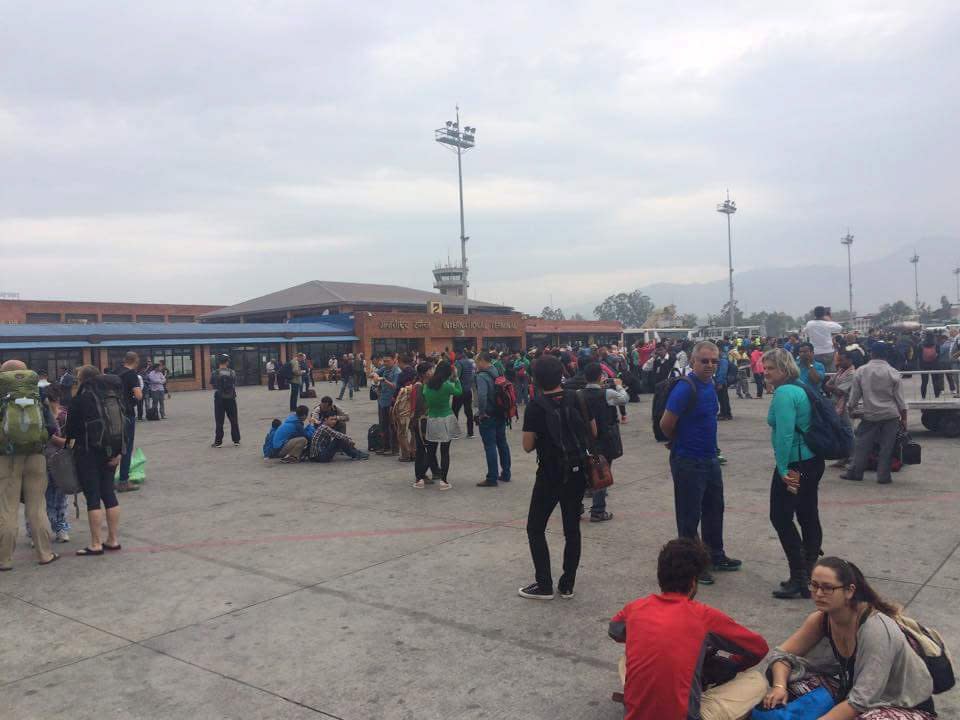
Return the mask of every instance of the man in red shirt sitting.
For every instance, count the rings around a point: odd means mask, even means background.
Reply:
[[[669,542],[661,550],[658,561],[658,581],[662,592],[638,599],[625,606],[610,622],[609,633],[614,640],[626,644],[625,657],[621,659],[620,672],[624,687],[625,720],[736,720],[749,717],[751,711],[763,698],[768,688],[766,680],[758,671],[743,672],[758,663],[767,653],[768,645],[761,636],[739,625],[722,612],[694,600],[698,588],[697,579],[710,565],[709,553],[699,540],[681,538]]]

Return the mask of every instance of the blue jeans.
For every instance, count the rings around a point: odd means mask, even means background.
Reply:
[[[342,386],[338,398],[339,400],[343,400],[344,392],[349,389],[349,398],[352,399],[354,393],[353,378],[352,374],[343,379]]]
[[[593,499],[590,514],[598,516],[603,514],[606,510],[607,489],[606,488],[594,492],[592,497]]]
[[[124,432],[125,438],[125,450],[122,455],[119,470],[119,484],[129,483],[129,474],[132,454],[134,450],[136,425],[136,417],[130,414],[125,421],[125,428]]]
[[[702,532],[702,539],[709,549],[713,561],[718,561],[725,556],[723,544],[723,516],[724,510],[723,485],[721,467],[717,458],[696,458],[671,455],[670,463],[674,483],[676,520],[679,537],[698,538],[698,527]]]
[[[317,457],[312,459],[317,462],[326,463],[332,461],[335,456],[338,452],[343,452],[347,457],[354,458],[360,454],[355,447],[353,447],[344,442],[338,441],[334,441],[321,449]]]
[[[492,483],[497,483],[501,478],[505,482],[511,480],[511,458],[510,451],[506,436],[506,419],[487,417],[479,423],[479,429],[484,448],[488,468],[486,480]],[[498,458],[500,470],[498,472]]]

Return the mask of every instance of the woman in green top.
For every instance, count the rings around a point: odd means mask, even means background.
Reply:
[[[824,471],[824,459],[816,456],[805,443],[803,434],[810,429],[811,407],[805,389],[798,384],[799,370],[791,354],[780,348],[765,352],[762,358],[765,380],[774,390],[768,416],[775,458],[770,497],[770,520],[777,532],[789,565],[790,576],[773,595],[780,599],[810,598],[809,584],[811,571],[821,552],[822,532],[818,507],[818,486]],[[799,532],[794,521],[794,515],[799,523]]]
[[[440,476],[434,477],[440,490],[449,490],[451,486],[447,480],[450,466],[450,446],[451,440],[462,438],[462,431],[451,407],[451,398],[462,395],[462,386],[457,376],[456,368],[448,362],[442,362],[437,367],[432,376],[423,387],[422,391],[427,410],[426,430],[427,452],[431,468],[437,468],[436,457],[438,445],[440,450]],[[419,480],[413,487],[420,489]]]

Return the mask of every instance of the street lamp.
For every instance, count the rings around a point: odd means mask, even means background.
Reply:
[[[847,234],[840,240],[841,244],[845,245],[847,249],[848,261],[848,277],[849,299],[849,305],[850,323],[852,328],[855,319],[853,301],[852,269],[851,260],[851,247],[853,243],[854,237],[848,230]]]
[[[918,270],[919,256],[916,251],[909,261],[914,266],[915,282],[915,304],[919,321],[920,311],[919,289]]]
[[[435,141],[455,150],[457,155],[458,169],[460,223],[460,235],[462,259],[462,277],[463,311],[465,316],[469,313],[468,294],[468,272],[466,254],[466,242],[469,238],[465,234],[462,170],[462,153],[474,147],[476,127],[464,126],[461,130],[459,114],[459,106],[456,106],[456,121],[446,121],[445,127],[435,130]]]
[[[729,323],[732,334],[734,331],[735,321],[734,291],[732,257],[732,244],[731,215],[736,213],[737,209],[735,201],[730,200],[728,189],[726,201],[717,205],[717,212],[724,213],[727,217],[728,233],[728,255],[729,277]]]
[[[956,289],[957,299],[958,303],[960,303],[960,265],[952,271],[956,278],[956,283],[957,291]]]

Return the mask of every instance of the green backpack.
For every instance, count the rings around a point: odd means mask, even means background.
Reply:
[[[42,452],[48,439],[41,402],[37,374],[29,370],[0,371],[0,455],[24,455]]]

